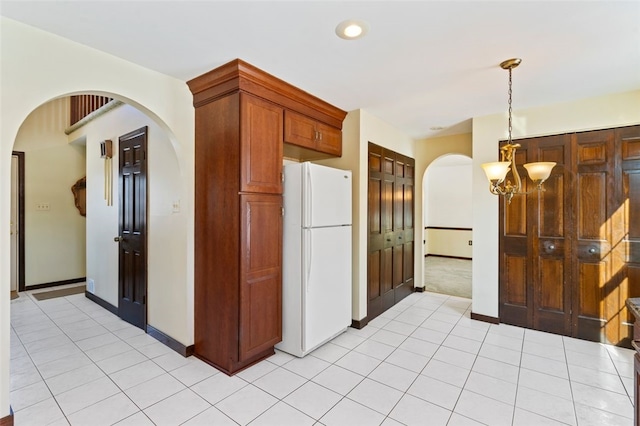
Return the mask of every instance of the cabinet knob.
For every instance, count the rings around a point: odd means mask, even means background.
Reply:
[[[596,248],[592,247],[590,248],[589,248],[588,252],[592,254],[596,253],[597,252]]]
[[[387,238],[386,241],[389,242],[392,240],[389,238]]]
[[[555,249],[555,245],[553,244],[552,244],[547,247],[551,250],[554,250]]]

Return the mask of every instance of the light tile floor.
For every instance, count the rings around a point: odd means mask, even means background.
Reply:
[[[350,329],[301,360],[280,352],[231,378],[193,357],[184,358],[79,294],[38,302],[25,293],[11,303],[11,400],[17,425],[237,425],[433,425],[632,425],[633,351],[505,325],[493,325],[469,319],[470,300],[433,293],[414,293],[361,330]]]

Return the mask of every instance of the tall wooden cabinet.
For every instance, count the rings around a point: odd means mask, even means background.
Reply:
[[[273,347],[282,338],[282,175],[283,153],[286,147],[300,159],[335,156],[336,149],[328,150],[317,144],[310,146],[297,140],[285,142],[286,116],[293,114],[331,129],[341,151],[341,125],[346,113],[240,60],[235,60],[188,82],[194,98],[195,116],[195,338],[194,354],[228,374],[232,374],[274,353]]]
[[[522,146],[517,153],[517,164],[536,161],[553,161],[558,164],[544,186],[545,192],[532,191],[528,194],[514,197],[510,205],[500,202],[500,318],[503,322],[575,337],[619,345],[629,345],[632,329],[633,317],[628,314],[625,299],[640,295],[640,126],[627,127],[517,140]],[[519,174],[526,176],[524,169]]]

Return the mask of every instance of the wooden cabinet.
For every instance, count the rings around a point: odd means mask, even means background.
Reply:
[[[540,192],[523,183],[528,194],[515,196],[510,205],[500,200],[500,320],[506,323],[591,340],[625,346],[630,344],[632,319],[625,306],[625,299],[640,295],[640,256],[634,256],[640,244],[640,132],[640,126],[620,128],[517,140],[523,146],[517,151],[516,164],[538,161],[552,161],[558,163],[544,186],[546,191]],[[520,176],[527,176],[523,168]]]
[[[188,82],[194,98],[195,114],[195,230],[194,300],[195,355],[228,374],[233,374],[274,353],[273,346],[282,339],[282,171],[284,140],[285,112],[295,112],[330,128],[339,130],[346,113],[240,60],[235,60]]]
[[[241,191],[250,192],[282,194],[283,109],[271,103],[241,92],[240,96],[241,102],[240,116],[241,130],[240,134],[241,151],[240,155],[241,167]]]
[[[240,295],[240,360],[247,360],[260,353],[271,348],[282,339],[282,296],[281,292],[282,280],[282,197],[272,195],[248,194],[241,196],[241,217],[243,221],[241,228]]]
[[[342,150],[341,130],[335,128],[319,122],[303,115],[289,111],[285,111],[284,120],[284,142],[335,156],[341,156]]]

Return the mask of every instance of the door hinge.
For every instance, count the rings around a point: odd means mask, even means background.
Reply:
[[[285,214],[285,210],[283,206],[281,209],[281,215],[284,216]]]
[[[285,180],[285,176],[283,172],[279,173],[281,174],[281,181],[284,182]]]

